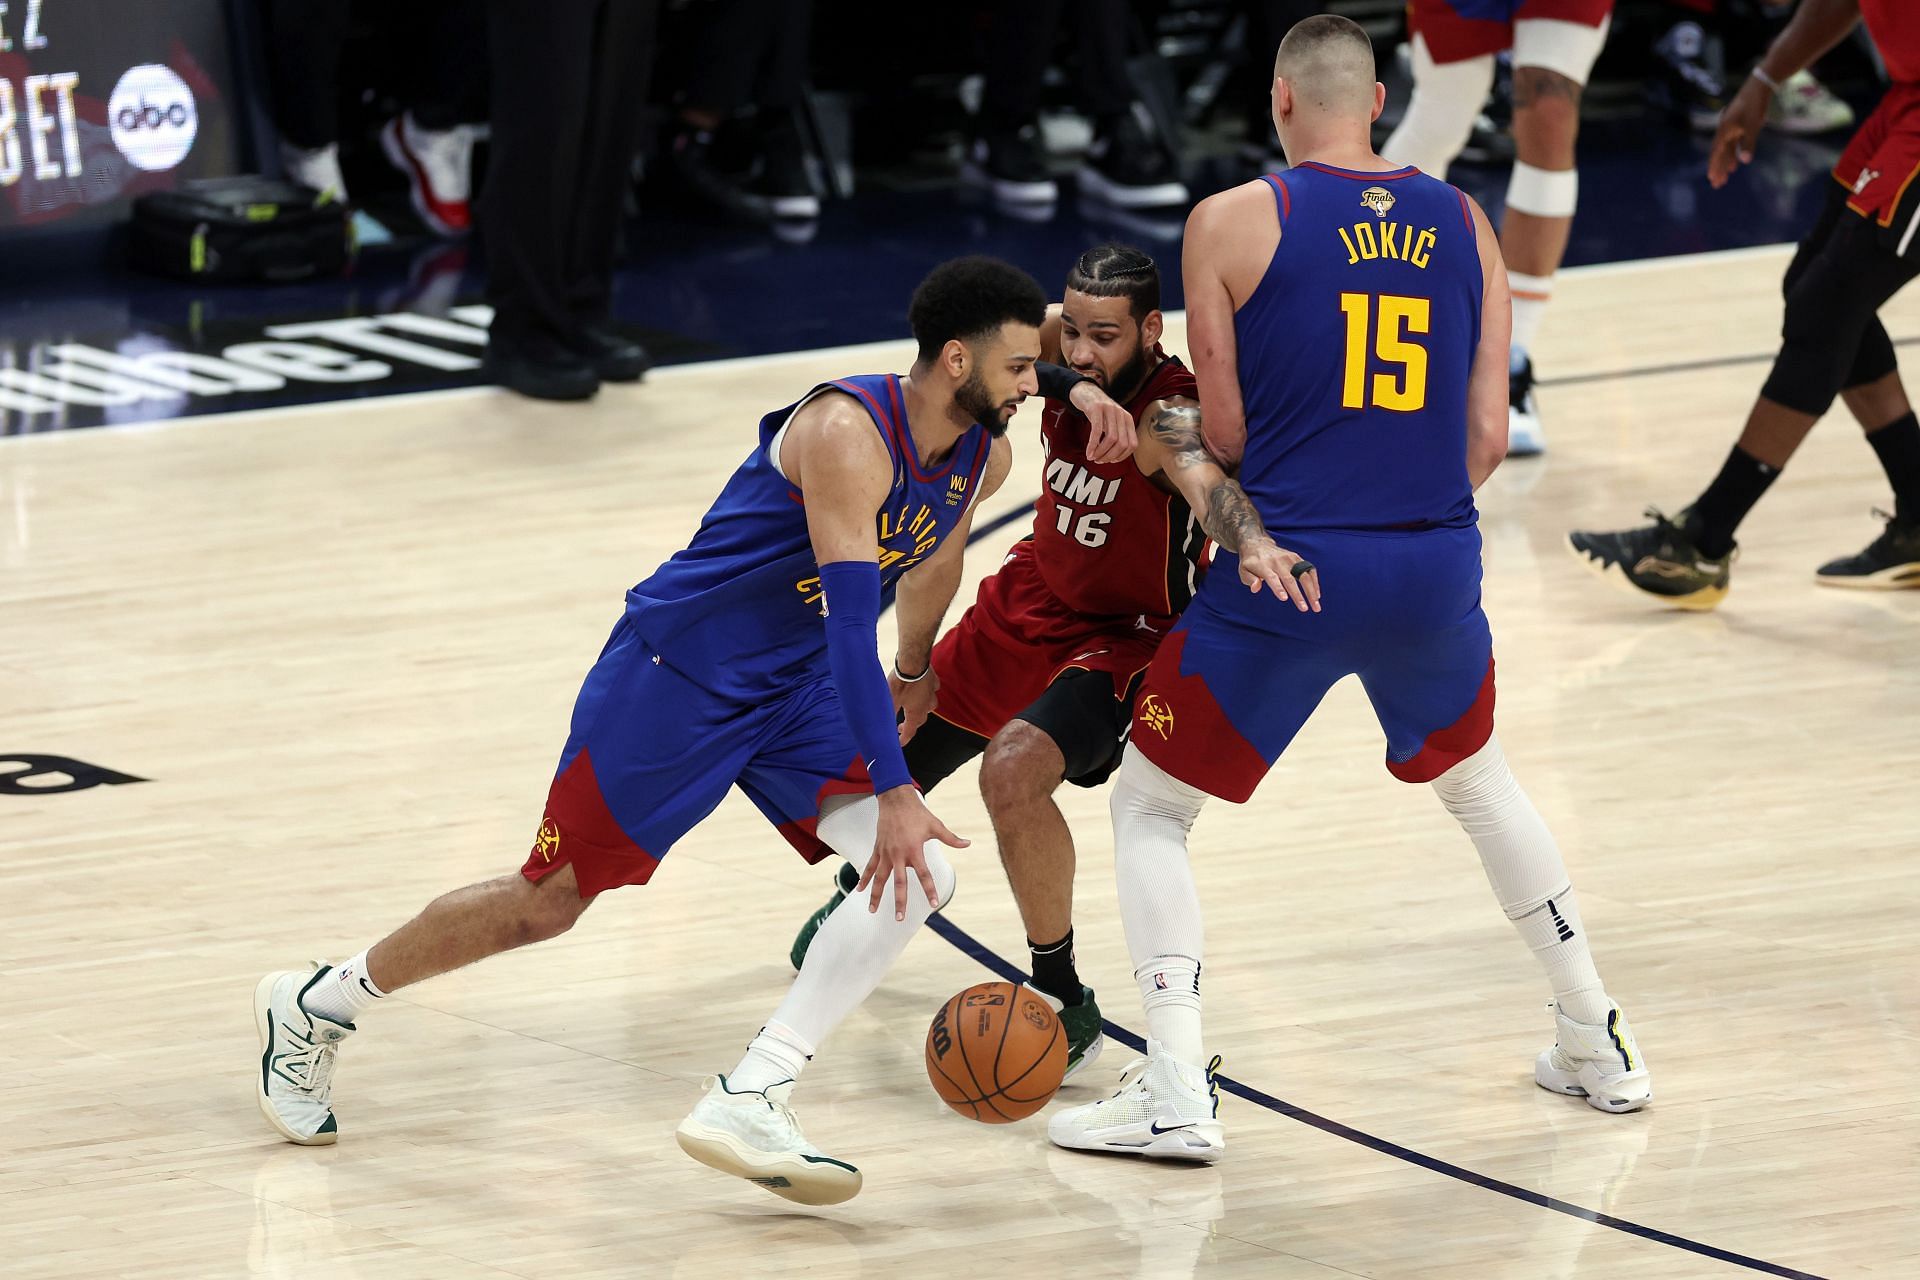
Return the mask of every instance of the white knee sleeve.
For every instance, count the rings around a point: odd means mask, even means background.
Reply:
[[[1563,20],[1547,19],[1525,19],[1515,23],[1512,57],[1515,68],[1535,67],[1555,72],[1584,86],[1604,45],[1610,25],[1610,17],[1597,27]]]
[[[1203,923],[1186,847],[1187,835],[1207,798],[1206,793],[1175,780],[1129,744],[1111,796],[1119,902],[1128,946],[1137,970],[1156,956],[1177,955],[1199,960],[1203,946]]]
[[[1416,35],[1412,41],[1414,84],[1411,97],[1402,120],[1382,148],[1381,155],[1396,164],[1413,165],[1432,176],[1444,179],[1450,164],[1464,146],[1491,88],[1494,72],[1494,59],[1490,54],[1446,64],[1435,64],[1422,37]]]
[[[818,838],[863,872],[871,859],[877,838],[878,800],[871,795],[830,800],[824,805],[816,830]],[[957,888],[957,873],[938,842],[927,842],[922,854],[938,891],[938,898],[928,911],[939,910],[950,902]],[[909,889],[909,910],[911,915],[923,893]]]
[[[1552,835],[1511,772],[1497,739],[1492,737],[1482,749],[1449,770],[1431,785],[1474,843],[1499,904],[1509,918],[1517,920],[1569,889],[1568,873]]]
[[[1116,872],[1123,925],[1145,1011],[1149,1037],[1180,1061],[1196,1066],[1205,1060],[1201,1018],[1200,975],[1204,946],[1203,918],[1186,848],[1186,838],[1208,795],[1169,776],[1129,744],[1110,801],[1115,826]]]

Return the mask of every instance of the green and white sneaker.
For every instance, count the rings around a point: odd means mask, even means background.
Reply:
[[[746,1180],[788,1200],[807,1205],[829,1205],[849,1200],[861,1190],[863,1178],[855,1166],[823,1154],[806,1140],[788,1104],[794,1081],[787,1080],[762,1092],[733,1092],[724,1075],[711,1078],[707,1093],[676,1129],[676,1140],[685,1153],[704,1165]]]
[[[1067,1064],[1063,1080],[1072,1079],[1077,1072],[1094,1062],[1100,1055],[1106,1043],[1103,1030],[1103,1019],[1091,987],[1082,985],[1082,1000],[1079,1005],[1070,1007],[1046,992],[1028,983],[1023,985],[1047,1002],[1059,1019],[1067,1035]]]
[[[1565,1095],[1581,1097],[1592,1107],[1612,1114],[1641,1110],[1652,1098],[1650,1076],[1629,1024],[1617,1004],[1611,1006],[1604,1026],[1575,1022],[1550,1002],[1556,1017],[1556,1045],[1539,1053],[1534,1074],[1538,1086]]]
[[[268,973],[255,987],[254,1012],[262,1049],[255,1094],[264,1117],[287,1141],[302,1145],[330,1145],[337,1141],[337,1124],[330,1104],[331,1082],[340,1043],[357,1029],[353,1024],[342,1024],[306,1013],[299,998],[331,971],[331,967],[317,961],[307,969]]]
[[[790,951],[790,961],[796,972],[802,967],[808,949],[814,936],[830,914],[857,887],[861,872],[851,862],[843,864],[836,876],[836,890],[827,902],[813,913],[804,923],[795,938]]]

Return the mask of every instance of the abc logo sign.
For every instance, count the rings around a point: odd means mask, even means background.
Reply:
[[[119,80],[108,103],[108,122],[113,143],[133,166],[146,171],[168,171],[182,162],[191,150],[197,131],[197,108],[189,86],[169,67],[159,64],[145,64],[129,68]]]

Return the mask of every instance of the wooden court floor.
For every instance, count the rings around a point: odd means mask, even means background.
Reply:
[[[1428,791],[1391,781],[1363,698],[1339,686],[1250,805],[1211,808],[1192,841],[1209,926],[1207,1025],[1229,1075],[1276,1105],[1228,1096],[1229,1156],[1213,1169],[1166,1168],[1050,1151],[1038,1122],[990,1129],[949,1114],[924,1082],[920,1043],[933,1008],[986,970],[930,933],[819,1055],[796,1101],[813,1140],[865,1168],[867,1190],[845,1206],[806,1212],[686,1161],[669,1137],[706,1073],[727,1068],[785,988],[789,935],[827,889],[737,797],[679,847],[652,886],[608,894],[569,936],[405,991],[363,1021],[337,1076],[340,1145],[311,1151],[279,1143],[254,1111],[251,990],[261,971],[360,948],[440,891],[517,867],[529,843],[575,690],[633,582],[681,544],[766,412],[825,376],[906,365],[904,345],[667,370],[577,409],[476,392],[0,441],[0,750],[74,757],[149,781],[0,800],[0,1275],[42,1277],[894,1276],[1643,1277],[1920,1275],[1920,943],[1913,922],[1920,891],[1920,597],[1820,590],[1811,569],[1870,540],[1885,482],[1844,414],[1824,424],[1747,525],[1731,598],[1715,615],[1666,614],[1587,575],[1560,548],[1567,527],[1635,523],[1645,502],[1682,506],[1723,457],[1772,351],[1783,250],[1571,273],[1539,354],[1552,453],[1504,467],[1481,495],[1505,748],[1568,853],[1607,984],[1631,1014],[1655,1077],[1654,1106],[1616,1118],[1532,1087],[1530,1061],[1552,1034],[1544,984],[1490,896],[1470,846]],[[1142,1025],[1117,922],[1104,796],[1073,791],[1081,964],[1117,1023]],[[933,795],[934,808],[975,841],[949,919],[988,948],[1020,960],[1022,939],[969,770]],[[996,510],[1016,509],[1038,489],[1032,410],[1014,425],[1019,462]],[[1116,1044],[1071,1097],[1108,1089],[1129,1055]],[[1895,338],[1920,341],[1920,293],[1888,309]],[[982,541],[968,567],[984,574],[1017,527]]]

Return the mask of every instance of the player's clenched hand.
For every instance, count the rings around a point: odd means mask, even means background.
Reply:
[[[1290,599],[1301,612],[1321,612],[1318,570],[1297,555],[1278,546],[1269,539],[1263,538],[1249,545],[1243,545],[1240,552],[1239,569],[1241,579],[1256,595],[1263,583],[1278,597]]]
[[[1732,173],[1741,165],[1752,161],[1756,143],[1766,122],[1771,91],[1756,78],[1748,78],[1722,113],[1712,145],[1709,161],[1709,183],[1716,189],[1723,187]]]
[[[938,676],[928,667],[921,678],[911,682],[902,680],[897,673],[899,669],[897,663],[888,678],[893,700],[900,714],[899,740],[903,746],[917,733],[933,710],[937,707],[939,683]]]
[[[1087,458],[1093,463],[1111,463],[1131,457],[1137,445],[1137,429],[1133,416],[1108,396],[1100,387],[1090,381],[1077,384],[1069,395],[1070,403],[1086,417],[1091,425],[1087,446]]]
[[[877,912],[888,883],[892,882],[896,920],[906,920],[909,872],[916,875],[929,906],[939,906],[938,891],[924,858],[924,844],[935,839],[954,848],[967,848],[971,842],[952,833],[925,805],[917,789],[901,785],[879,795],[879,823],[874,853],[854,892],[870,889],[869,912]]]

